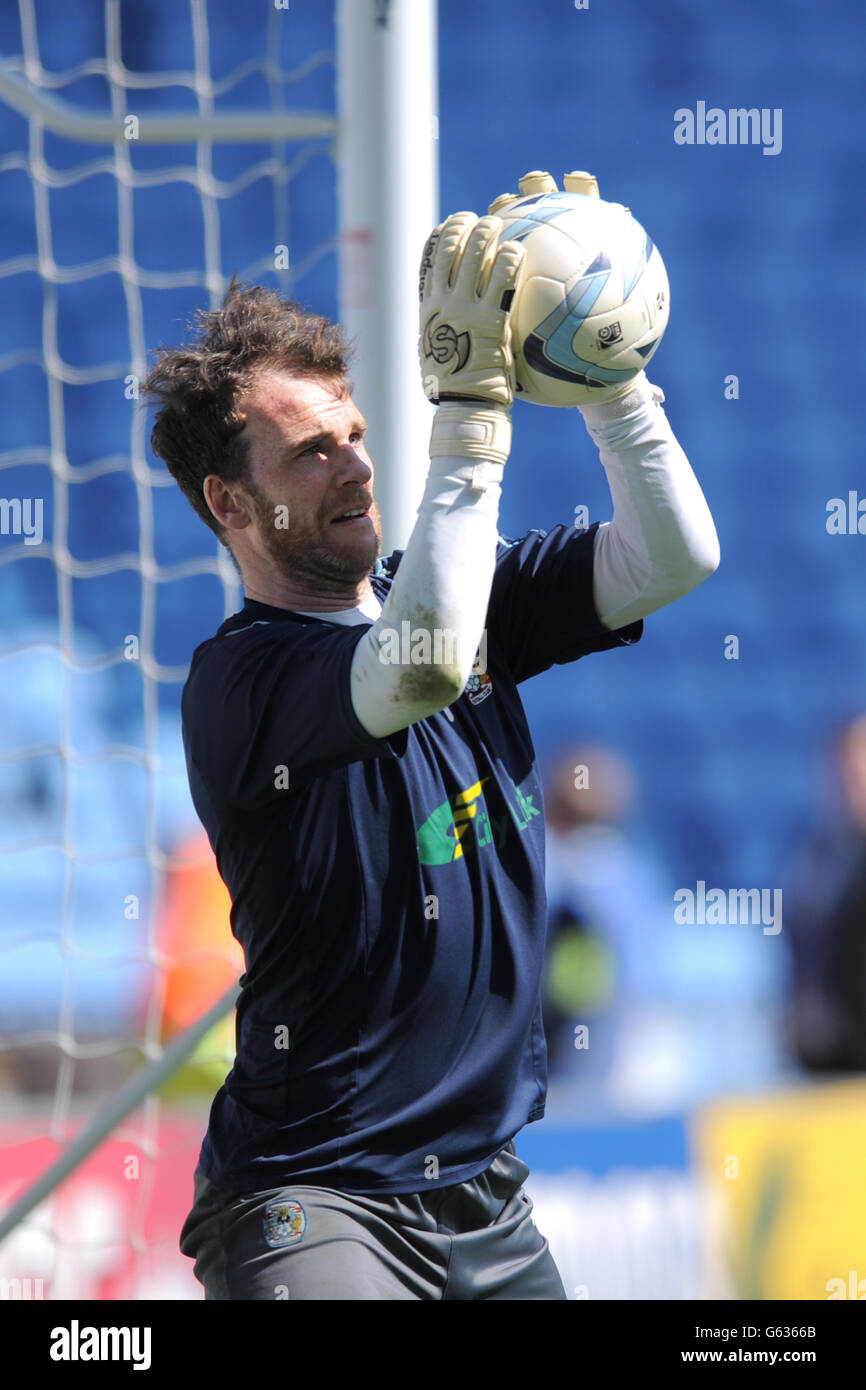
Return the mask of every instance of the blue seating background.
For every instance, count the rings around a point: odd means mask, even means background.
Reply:
[[[740,0],[698,7],[690,0],[591,0],[587,11],[566,3],[440,0],[441,211],[477,210],[531,168],[593,170],[608,198],[628,203],[662,249],[672,284],[672,322],[649,375],[666,390],[668,414],[707,495],[721,538],[722,568],[698,591],[648,620],[640,646],[551,671],[526,687],[526,703],[540,756],[564,741],[595,737],[623,748],[640,775],[642,824],[679,885],[780,886],[790,833],[823,796],[821,755],[827,723],[866,704],[866,624],[862,618],[866,536],[829,536],[825,526],[827,500],[866,486],[862,447],[865,278],[863,272],[862,8],[860,1]],[[63,447],[73,470],[129,450],[131,406],[121,384],[130,362],[127,305],[116,273],[57,287],[59,353],[73,367],[117,363],[109,381],[63,387],[67,438],[52,437],[46,378],[38,358],[43,344],[43,289],[31,268],[2,278],[0,357],[31,348],[29,359],[0,372],[0,449]],[[611,516],[606,481],[578,414],[519,406],[501,516],[506,535],[570,520],[581,503],[595,520]],[[287,232],[300,279],[258,273],[327,314],[336,314],[335,167],[324,144],[289,185]],[[131,474],[120,470],[68,488],[70,552],[84,561],[138,551],[139,502]],[[202,203],[191,186],[179,184],[134,192],[136,262],[154,271],[202,267]],[[55,261],[70,267],[117,253],[118,201],[113,179],[101,174],[48,192]],[[70,581],[78,654],[119,649],[126,634],[140,631],[141,576],[134,567]],[[157,586],[156,657],[179,666],[223,618],[223,589],[215,577],[200,576]],[[679,147],[673,139],[675,109],[707,105],[783,108],[783,149],[773,158],[757,147]],[[133,69],[191,68],[193,51],[187,6],[166,0],[137,0],[122,7],[125,62]],[[57,633],[59,586],[48,558],[28,557],[0,567],[0,595],[7,648],[25,629]],[[223,272],[246,268],[272,250],[273,184],[264,178],[219,206]],[[103,50],[102,5],[58,7],[37,5],[43,65],[63,70]],[[156,558],[160,565],[214,553],[215,542],[173,487],[153,492]],[[212,73],[218,79],[263,50],[265,20],[226,0],[208,6]],[[0,171],[0,261],[33,254],[37,238],[32,187],[23,169]],[[142,709],[138,671],[120,661],[99,678],[99,704],[111,741],[142,745]],[[281,18],[280,57],[289,69],[333,41],[328,5],[295,0]],[[194,285],[142,293],[146,346],[177,341],[206,291]],[[129,884],[116,883],[116,896],[135,891],[143,860],[143,780],[135,768],[127,788]],[[51,472],[29,462],[3,471],[2,495],[46,498],[46,538],[55,522]],[[333,68],[325,63],[285,90],[288,102],[313,109],[333,106]],[[10,665],[2,689],[5,749],[27,742]],[[106,110],[106,83],[87,75],[60,93],[80,106]],[[47,161],[66,169],[97,157],[97,150],[46,137]],[[4,911],[18,925],[30,920],[26,884],[9,866]],[[5,767],[3,844],[13,840],[24,791]],[[27,123],[0,105],[0,144],[4,153],[27,148]],[[138,169],[194,162],[195,149],[133,151]],[[269,150],[216,150],[215,171],[226,179]],[[268,101],[266,79],[254,74],[222,100],[230,105]],[[136,109],[194,104],[188,90],[135,93]],[[21,52],[18,20],[10,5],[0,9],[0,54]],[[60,834],[61,803],[42,789],[35,803],[46,835]],[[167,729],[175,729],[180,684],[159,688]],[[725,400],[724,378],[739,378],[739,400]],[[739,637],[739,660],[723,657],[728,634]],[[101,803],[91,787],[79,810],[84,818]]]

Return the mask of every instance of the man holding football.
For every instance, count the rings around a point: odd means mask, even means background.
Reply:
[[[567,1297],[546,1241],[535,1226],[513,1137],[545,1111],[546,1057],[540,1003],[546,917],[541,789],[517,684],[553,665],[638,641],[643,617],[689,591],[718,566],[718,539],[700,488],[644,374],[581,410],[611,485],[614,521],[581,531],[567,525],[505,541],[496,532],[500,490],[510,447],[514,379],[508,312],[521,274],[523,247],[498,238],[500,220],[459,212],[431,234],[421,265],[421,368],[425,391],[436,404],[425,493],[405,552],[379,558],[380,530],[362,418],[351,397],[342,330],[262,289],[231,288],[221,309],[202,316],[203,333],[195,345],[161,352],[147,387],[160,404],[152,442],[198,513],[230,549],[244,583],[245,607],[195,652],[183,697],[184,740],[192,795],[232,898],[231,926],[245,951],[234,1066],[214,1101],[181,1244],[211,1300],[560,1300]],[[393,659],[393,633],[427,636],[425,660]]]

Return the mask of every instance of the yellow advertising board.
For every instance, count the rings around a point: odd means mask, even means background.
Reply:
[[[730,1275],[730,1292],[735,1298],[781,1300],[866,1299],[866,1080],[814,1085],[758,1097],[728,1099],[709,1105],[693,1119],[692,1131],[696,1161],[707,1192],[719,1254]]]

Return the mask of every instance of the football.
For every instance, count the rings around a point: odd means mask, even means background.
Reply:
[[[543,191],[501,201],[506,206],[490,208],[505,224],[498,240],[520,240],[527,252],[523,274],[511,310],[517,398],[546,406],[576,406],[593,402],[604,388],[626,383],[644,368],[658,348],[669,319],[669,283],[662,257],[648,234],[625,206],[599,199],[591,175],[566,175],[566,191]]]

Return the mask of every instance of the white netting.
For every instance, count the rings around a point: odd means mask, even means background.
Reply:
[[[0,231],[0,278],[5,304],[0,351],[0,588],[4,617],[0,657],[0,1072],[4,1087],[0,1205],[16,1195],[133,1069],[160,1052],[166,1036],[223,989],[226,957],[237,967],[209,851],[202,849],[188,795],[179,730],[179,695],[193,647],[240,605],[235,571],[147,447],[148,418],[135,399],[153,347],[183,338],[191,309],[218,305],[233,271],[335,312],[332,7],[245,7],[242,31],[235,3],[109,0],[68,15],[33,0],[20,0],[19,15],[0,17],[0,189],[6,231]],[[198,1292],[175,1246],[208,1097],[219,1082],[226,1041],[222,1036],[202,1086],[186,1085],[191,1113],[151,1098],[96,1155],[0,1247],[0,1297],[187,1297]],[[191,902],[220,921],[221,938],[184,933]]]

